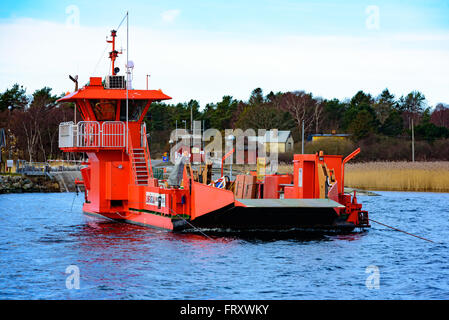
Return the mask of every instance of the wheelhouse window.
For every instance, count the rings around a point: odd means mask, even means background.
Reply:
[[[148,102],[148,100],[128,100],[128,120],[131,121],[135,121],[139,120],[140,117],[146,106]],[[126,121],[126,100],[121,100],[120,105],[120,120],[122,121]]]
[[[93,99],[89,101],[91,105],[97,121],[114,121],[116,117],[117,107],[117,101],[115,100],[101,99]]]

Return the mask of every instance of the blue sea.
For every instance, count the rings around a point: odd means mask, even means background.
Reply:
[[[330,299],[449,299],[449,194],[441,193],[379,192],[380,196],[357,196],[372,219],[431,240],[436,243],[428,242],[374,223],[368,231],[341,236],[333,235],[305,239],[297,236],[272,235],[212,235],[173,233],[88,217],[82,213],[83,196],[72,193],[28,194],[14,194],[0,195],[0,299],[198,299],[203,300],[252,299],[275,300]]]

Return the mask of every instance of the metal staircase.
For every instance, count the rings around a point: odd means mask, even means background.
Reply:
[[[148,185],[149,171],[144,148],[133,148],[130,153],[133,169],[135,181],[136,186],[137,185]]]

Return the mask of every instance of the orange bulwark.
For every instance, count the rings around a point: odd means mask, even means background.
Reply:
[[[344,165],[350,158],[342,160],[342,156],[317,154],[294,156],[294,175],[265,175],[262,180],[253,175],[246,177],[239,177],[234,181],[227,181],[223,176],[220,184],[209,183],[206,173],[200,180],[190,164],[181,166],[182,182],[169,184],[164,180],[155,178],[153,174],[144,118],[152,102],[172,99],[160,90],[134,90],[129,88],[124,76],[117,75],[114,67],[111,74],[105,78],[91,77],[88,85],[62,98],[58,102],[73,102],[82,118],[78,123],[69,122],[61,123],[59,129],[59,147],[65,152],[85,152],[89,158],[81,168],[83,180],[76,182],[85,186],[85,202],[82,210],[87,214],[140,225],[171,230],[196,230],[200,228],[213,228],[239,230],[253,230],[308,229],[343,232],[350,232],[357,227],[362,228],[369,227],[368,213],[362,210],[355,197],[344,193]],[[118,53],[113,49],[110,57],[113,63]],[[114,30],[112,44],[117,34]]]

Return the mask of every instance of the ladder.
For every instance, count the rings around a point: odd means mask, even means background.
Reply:
[[[145,156],[145,152],[144,148],[133,148],[130,153],[134,172],[135,184],[138,185],[148,185],[148,180],[149,176],[148,167],[147,161]]]

